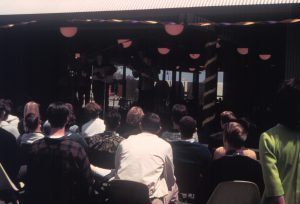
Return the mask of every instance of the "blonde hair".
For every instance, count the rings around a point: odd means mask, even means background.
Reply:
[[[137,126],[141,121],[144,115],[144,113],[142,109],[143,108],[141,108],[137,106],[133,106],[128,112],[126,118],[126,123],[131,124],[129,125]]]
[[[39,104],[33,101],[29,101],[31,102],[26,103],[24,107],[24,118],[25,118],[27,114],[32,113],[39,117],[40,118],[39,108]]]

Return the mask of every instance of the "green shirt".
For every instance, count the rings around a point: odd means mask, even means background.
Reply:
[[[263,202],[267,197],[280,196],[284,195],[286,204],[299,204],[300,202],[300,133],[299,131],[293,131],[281,125],[277,125],[262,134],[260,140],[259,148],[264,180],[265,186],[265,190],[263,198]]]

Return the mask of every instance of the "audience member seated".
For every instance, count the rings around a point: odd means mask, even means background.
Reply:
[[[7,105],[5,100],[0,100],[0,127],[9,132],[15,136],[15,138],[18,138],[20,134],[19,133],[18,129],[13,125],[11,124],[6,121],[8,117],[9,112],[8,109]]]
[[[178,200],[178,190],[175,179],[174,172],[172,148],[169,144],[157,136],[160,130],[160,119],[158,115],[151,113],[144,116],[141,122],[142,133],[130,136],[121,142],[117,150],[115,159],[116,171],[115,179],[128,180],[142,183],[148,186],[149,190],[149,196],[153,203],[168,203],[172,200],[174,201]]]
[[[33,143],[31,153],[30,151],[27,173],[27,177],[25,189],[26,203],[31,204],[36,204],[40,203],[47,204],[70,204],[89,203],[89,190],[92,183],[93,179],[88,158],[84,149],[81,145],[73,141],[68,137],[66,137],[65,126],[69,113],[69,111],[65,104],[61,103],[51,103],[47,110],[48,119],[51,125],[51,130],[50,135]]]
[[[92,164],[96,166],[104,168],[113,169],[115,168],[114,161],[115,157],[115,153],[117,149],[119,144],[124,138],[119,136],[116,132],[117,129],[120,125],[121,116],[120,115],[117,111],[113,110],[106,115],[105,121],[106,129],[104,133],[102,133],[95,135],[91,137],[87,137],[86,140],[88,144],[89,148],[88,153],[89,159],[91,163]]]
[[[188,116],[184,116],[179,122],[180,129],[181,133],[181,140],[171,142],[172,150],[173,148],[174,162],[180,162],[187,163],[191,164],[196,165],[202,168],[207,167],[211,160],[211,155],[207,147],[197,142],[193,138],[193,134],[196,130],[197,123],[196,122],[192,117]]]
[[[29,131],[26,128],[26,124],[25,119],[26,115],[30,114],[28,113],[33,113],[35,115],[41,120],[39,108],[39,104],[33,101],[29,101],[29,102],[25,104],[23,113],[23,117],[20,121],[18,125],[18,130],[22,136],[25,132],[26,133]]]
[[[0,128],[0,162],[7,173],[14,183],[16,180],[20,165],[19,161],[20,153],[19,147],[17,143],[16,139],[13,134],[10,133],[2,128]]]
[[[204,187],[202,179],[204,173],[207,169],[211,161],[211,155],[207,147],[197,142],[192,138],[193,134],[196,130],[197,124],[193,118],[189,116],[185,116],[179,121],[179,125],[181,133],[181,140],[177,141],[174,141],[170,143],[172,147],[173,151],[174,162],[175,168],[175,175],[177,179],[177,183],[179,188],[179,191],[185,193],[192,193],[196,194],[196,198],[200,203],[201,197],[201,192],[207,187]]]
[[[6,120],[6,122],[15,127],[16,128],[18,128],[19,118],[17,116],[13,115],[12,114],[13,104],[11,100],[7,99],[0,99],[3,100],[6,105],[8,114]]]
[[[278,124],[265,132],[261,135],[259,147],[261,161],[265,185],[265,191],[262,199],[262,203],[291,204],[300,204],[300,190],[299,175],[300,171],[299,167],[300,145],[300,79],[291,79],[284,82],[278,93],[274,107],[274,111]]]
[[[65,128],[68,133],[80,133],[80,131],[79,127],[76,123],[76,114],[75,116],[73,105],[71,103],[67,103],[64,105],[66,105],[69,111],[68,121]]]
[[[28,144],[32,145],[31,144],[40,139],[44,138],[44,136],[41,131],[41,122],[39,116],[34,114],[35,113],[30,113],[26,115],[25,120],[26,127],[27,133],[25,133],[18,138],[20,145]]]
[[[85,137],[89,137],[97,134],[102,133],[105,131],[105,125],[103,120],[101,119],[100,119],[99,115],[102,109],[101,109],[100,105],[94,102],[91,102],[87,104],[85,108],[85,111],[89,119],[89,121],[82,126],[82,130],[81,131],[83,136]]]
[[[131,135],[133,135],[141,133],[140,127],[140,123],[142,118],[144,115],[143,109],[137,106],[134,106],[129,109],[129,110],[126,117],[126,123],[122,128],[121,126],[120,134],[123,138],[127,138]]]
[[[247,136],[246,131],[242,125],[236,122],[230,122],[225,124],[224,129],[224,140],[228,146],[228,148],[225,156],[213,161],[209,168],[208,173],[207,182],[208,180],[208,186],[210,193],[214,190],[218,183],[225,181],[238,180],[250,181],[256,183],[262,194],[264,187],[261,166],[259,162],[248,157],[243,154],[242,148]]]
[[[248,130],[247,132],[247,127],[244,126],[246,125],[243,125],[243,121],[235,121],[238,123],[242,126],[243,126],[243,129],[245,132],[245,138],[241,138],[243,139],[243,144],[240,149],[235,149],[236,148],[232,146],[232,141],[229,140],[232,138],[227,137],[225,134],[225,132],[223,132],[223,140],[224,146],[220,147],[215,150],[213,159],[215,160],[220,158],[224,156],[229,152],[230,152],[234,149],[234,151],[239,153],[250,158],[255,160],[257,159],[256,154],[254,151],[245,147],[245,142],[247,138]],[[228,123],[224,125],[225,128]]]
[[[220,123],[221,131],[215,133],[209,136],[209,148],[212,154],[213,153],[216,149],[217,148],[223,145],[223,132],[225,124],[229,122],[237,120],[237,119],[235,115],[232,111],[223,111],[220,115]]]
[[[168,131],[166,131],[161,134],[161,138],[169,142],[172,141],[176,141],[181,139],[181,135],[179,125],[179,121],[182,117],[187,115],[188,113],[188,111],[185,105],[181,104],[174,104],[172,108],[172,113],[171,117],[172,125],[172,129]],[[198,141],[198,137],[196,131],[193,135],[193,138],[197,141]]]
[[[21,165],[27,164],[28,155],[31,149],[32,144],[38,140],[39,140],[45,137],[44,136],[41,131],[41,122],[37,115],[35,115],[34,113],[30,113],[26,115],[25,120],[26,127],[27,133],[25,133],[19,137],[17,141],[21,148]],[[21,176],[22,178],[24,173],[23,171],[22,171],[20,172]]]
[[[88,150],[88,146],[86,142],[79,132],[79,128],[76,124],[76,117],[74,114],[73,110],[73,106],[69,103],[65,103],[65,105],[68,109],[69,113],[66,125],[65,126],[65,130],[66,136],[82,145],[86,151]],[[49,121],[47,119],[43,125],[43,131],[46,136],[50,135],[51,131],[51,125]]]

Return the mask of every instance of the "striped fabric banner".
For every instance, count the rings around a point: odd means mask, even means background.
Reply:
[[[212,132],[214,132],[212,123],[213,123],[216,116],[215,108],[217,92],[217,60],[218,58],[216,50],[217,37],[215,36],[205,44],[206,60],[205,66],[206,74],[206,78],[204,82],[205,84],[205,89],[203,97],[204,97],[203,110],[202,108],[203,114],[203,118],[201,132],[201,136],[205,143],[206,141],[207,143],[208,137]]]

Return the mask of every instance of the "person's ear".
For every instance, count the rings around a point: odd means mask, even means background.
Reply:
[[[162,127],[160,125],[159,128],[156,133],[156,135],[159,135],[162,129]]]

